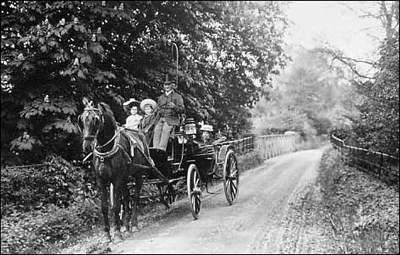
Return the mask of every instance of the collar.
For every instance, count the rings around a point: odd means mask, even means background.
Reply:
[[[165,92],[165,95],[168,96],[172,93],[173,93],[173,90],[168,91],[170,92]]]

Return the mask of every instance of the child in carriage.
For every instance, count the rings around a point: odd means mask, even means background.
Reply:
[[[140,121],[143,117],[142,116],[138,114],[138,108],[139,102],[137,101],[133,98],[131,98],[131,99],[123,104],[126,110],[130,108],[130,115],[127,117],[126,122],[124,126],[126,128],[134,130],[138,130],[138,125]]]
[[[140,131],[141,131],[145,134],[147,143],[150,147],[150,144],[152,140],[153,133],[155,124],[157,120],[157,117],[154,111],[157,106],[157,104],[154,100],[150,99],[144,99],[140,104],[140,106],[141,110],[145,113],[144,117],[140,120],[138,127]]]

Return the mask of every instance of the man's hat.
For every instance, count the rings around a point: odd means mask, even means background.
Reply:
[[[170,80],[169,75],[170,74],[166,74],[164,83],[162,84],[166,84],[173,83],[176,82],[174,80]]]
[[[150,99],[145,99],[140,103],[140,107],[142,111],[144,111],[144,107],[149,104],[152,108],[154,110],[156,108],[157,104],[154,100]]]

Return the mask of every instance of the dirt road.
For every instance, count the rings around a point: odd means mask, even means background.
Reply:
[[[222,184],[214,186],[211,191],[217,193],[204,196],[201,217],[195,221],[189,211],[188,203],[186,199],[177,202],[172,210],[164,213],[164,216],[143,228],[124,241],[110,246],[112,253],[232,253],[268,253],[316,251],[308,248],[306,249],[299,247],[310,244],[304,239],[304,231],[300,228],[291,226],[288,222],[293,221],[293,210],[290,205],[298,203],[309,191],[315,180],[320,159],[322,155],[323,149],[296,152],[267,160],[264,164],[241,175],[238,201],[235,205],[229,206],[222,190]],[[302,213],[296,215],[301,218]]]

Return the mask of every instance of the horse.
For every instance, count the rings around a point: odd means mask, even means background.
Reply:
[[[125,130],[124,128],[117,126],[114,115],[109,106],[103,102],[98,103],[96,108],[86,97],[82,101],[85,107],[81,115],[78,116],[78,123],[82,133],[83,139],[82,148],[84,153],[93,152],[93,164],[97,183],[99,187],[101,195],[101,208],[105,227],[104,229],[107,240],[111,242],[110,227],[108,215],[108,198],[109,196],[107,188],[111,183],[114,190],[112,209],[114,214],[115,228],[115,232],[114,237],[116,241],[122,240],[120,212],[122,201],[123,211],[122,221],[127,232],[138,231],[138,210],[141,190],[144,179],[143,174],[150,169],[154,171],[158,177],[169,185],[168,181],[155,167],[154,163],[150,156],[145,137],[143,133]],[[131,208],[131,201],[129,189],[127,184],[129,178],[134,178],[135,186],[133,204],[133,208]]]

